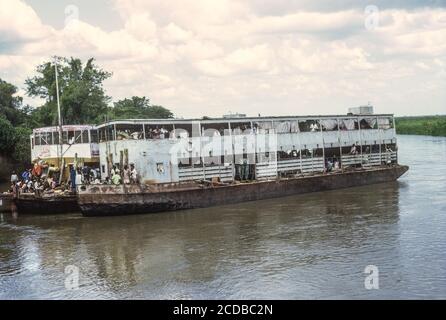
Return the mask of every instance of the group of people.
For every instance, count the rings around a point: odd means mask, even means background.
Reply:
[[[59,170],[53,165],[48,166],[48,165],[41,161],[37,161],[34,165],[32,169],[26,169],[20,176],[14,171],[12,172],[10,181],[11,185],[9,191],[14,194],[23,193],[35,193],[53,190],[57,189],[64,189],[65,186],[61,186],[58,182],[59,176]]]
[[[146,127],[145,138],[148,139],[162,139],[169,138],[169,131],[163,127],[150,128]],[[141,131],[136,131],[130,132],[130,130],[126,130],[122,131],[118,130],[120,131],[117,131],[117,139],[120,140],[139,140],[144,138],[144,133]]]
[[[325,167],[326,172],[330,172],[339,170],[341,166],[340,163],[340,161],[335,157],[331,158],[328,158],[326,161],[326,169]]]
[[[73,165],[69,165],[70,172],[70,176],[69,183],[73,191],[75,190],[77,185],[102,184],[101,183],[101,179],[100,170],[97,168],[92,168],[88,166],[76,167]]]
[[[130,166],[126,165],[125,164],[123,168],[121,173],[121,171],[115,164],[113,167],[110,173],[110,177],[107,178],[107,182],[115,185],[126,184],[137,184],[138,182],[138,173],[134,165],[135,164],[130,164]]]

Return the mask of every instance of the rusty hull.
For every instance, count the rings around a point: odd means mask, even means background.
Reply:
[[[364,169],[341,173],[325,174],[269,181],[234,184],[223,186],[206,186],[194,184],[125,185],[116,186],[106,185],[87,186],[85,190],[78,192],[78,203],[83,216],[99,216],[149,213],[223,205],[306,193],[394,181],[408,170],[408,166],[396,165],[389,167],[383,167],[372,169]]]
[[[41,197],[30,194],[24,194],[15,199],[15,204],[17,208],[17,212],[20,214],[39,214],[43,215],[52,214],[61,214],[79,212],[80,210],[77,201],[76,195],[52,196]]]

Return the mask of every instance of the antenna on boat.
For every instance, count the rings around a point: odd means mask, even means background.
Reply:
[[[58,118],[59,136],[59,140],[60,154],[58,151],[59,165],[59,169],[60,173],[59,178],[59,184],[61,183],[63,174],[63,152],[62,125],[61,111],[60,104],[59,89],[58,80],[58,72],[57,57],[54,57],[55,76],[56,88],[57,105],[58,109]]]

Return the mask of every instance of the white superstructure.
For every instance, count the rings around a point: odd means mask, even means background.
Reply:
[[[140,175],[141,181],[159,183],[219,178],[223,181],[272,179],[289,175],[310,174],[330,170],[333,165],[339,165],[332,170],[343,170],[351,166],[378,166],[397,162],[396,137],[393,114],[366,115],[347,115],[315,116],[225,118],[204,120],[193,119],[133,120],[124,120],[109,122],[98,126],[100,167],[103,178],[109,176],[112,166],[122,166],[133,163]]]

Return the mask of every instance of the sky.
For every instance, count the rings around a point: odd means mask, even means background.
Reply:
[[[406,0],[349,0],[329,1],[307,0],[97,0],[0,0],[0,78],[16,85],[25,96],[25,80],[35,74],[36,66],[55,55],[87,59],[94,56],[98,65],[114,75],[104,83],[107,94],[115,101],[136,95],[149,97],[152,103],[170,108],[177,117],[221,116],[233,111],[253,116],[327,114],[344,114],[349,107],[372,104],[376,113],[391,113],[402,115],[446,114],[446,0],[428,1]],[[25,102],[38,107],[42,101],[25,97]]]

